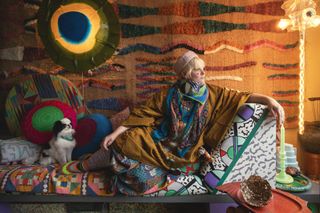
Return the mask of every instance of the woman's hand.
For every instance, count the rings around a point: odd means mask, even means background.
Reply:
[[[104,140],[101,145],[105,150],[108,150],[108,147],[115,141],[118,136],[129,129],[128,127],[123,126],[119,126],[115,131],[105,137]]]
[[[102,145],[105,150],[108,150],[108,147],[113,143],[116,138],[116,134],[115,136],[114,132],[110,134],[105,137],[103,142]]]
[[[283,108],[276,100],[271,97],[260,94],[254,93],[253,92],[247,102],[254,103],[259,103],[267,105],[270,112],[273,116],[277,118],[277,123],[280,127],[284,122],[285,118],[285,113]]]
[[[283,107],[274,99],[270,97],[267,97],[267,99],[266,103],[270,112],[273,116],[278,118],[277,121],[278,121],[278,125],[280,126],[284,124],[285,117],[285,113]]]

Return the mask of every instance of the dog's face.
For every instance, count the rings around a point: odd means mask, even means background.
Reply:
[[[72,127],[71,121],[67,118],[63,118],[62,120],[58,121],[55,122],[53,129],[53,133],[56,138],[60,136],[71,137],[72,137],[75,132],[75,131]]]

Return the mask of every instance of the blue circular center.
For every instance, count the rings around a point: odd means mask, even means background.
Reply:
[[[79,12],[68,12],[59,16],[58,21],[58,25],[59,31],[62,37],[62,38],[71,43],[78,44],[84,41],[85,41],[89,34],[91,29],[91,25],[89,19],[83,14]]]

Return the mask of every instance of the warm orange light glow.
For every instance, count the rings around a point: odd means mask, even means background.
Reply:
[[[278,27],[283,30],[285,30],[290,24],[291,26],[291,20],[289,19],[281,19],[279,23],[278,22]]]

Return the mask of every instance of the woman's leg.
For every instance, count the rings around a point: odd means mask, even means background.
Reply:
[[[129,158],[121,154],[114,150],[112,150],[112,156],[111,160],[110,167],[113,173],[117,175],[117,179],[116,184],[118,191],[123,194],[130,195],[141,195],[145,193],[152,193],[149,191],[157,190],[161,188],[166,184],[167,176],[167,172],[159,168],[145,164]]]
[[[111,152],[110,150],[106,150],[102,148],[97,151],[88,157],[82,160],[72,161],[69,162],[63,165],[62,169],[63,173],[67,174],[70,173],[81,173],[83,172],[92,171],[108,167],[110,165],[110,161],[111,155],[110,157]]]

